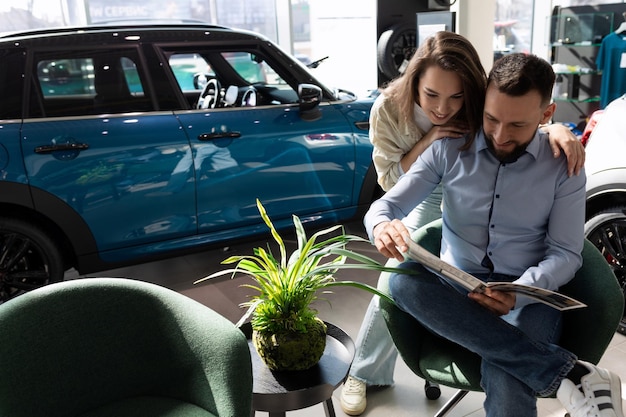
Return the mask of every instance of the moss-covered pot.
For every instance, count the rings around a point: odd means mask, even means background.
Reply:
[[[326,326],[321,320],[317,319],[307,327],[306,333],[293,332],[275,333],[264,333],[253,330],[252,339],[254,345],[258,353],[271,371],[285,371],[306,370],[316,365],[322,356],[326,345]]]

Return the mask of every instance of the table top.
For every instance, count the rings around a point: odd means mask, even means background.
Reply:
[[[253,387],[253,409],[257,411],[280,412],[305,408],[322,402],[330,398],[335,389],[345,380],[354,356],[355,348],[352,339],[340,328],[330,323],[326,322],[327,328],[326,346],[323,355],[318,364],[307,370],[301,371],[271,371],[260,358],[251,340],[251,326],[249,322],[240,327],[247,337],[251,354],[254,380]]]

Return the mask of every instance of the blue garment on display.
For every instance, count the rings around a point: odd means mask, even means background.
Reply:
[[[602,75],[600,99],[600,108],[605,108],[608,103],[626,93],[626,32],[619,33],[613,32],[605,37],[602,42],[596,61],[597,68],[602,71]]]

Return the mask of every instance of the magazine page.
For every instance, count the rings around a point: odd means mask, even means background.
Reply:
[[[586,304],[563,294],[553,291],[541,288],[508,282],[491,282],[486,285],[494,290],[503,291],[513,291],[519,294],[532,298],[549,305],[562,311],[579,308],[586,307]]]
[[[512,291],[518,294],[526,296],[548,305],[561,311],[585,307],[587,306],[579,301],[560,293],[546,289],[519,284],[508,282],[494,282],[486,283],[476,277],[453,266],[445,262],[435,255],[426,250],[415,242],[407,238],[406,242],[408,247],[407,256],[412,259],[422,264],[437,273],[454,281],[470,291],[477,292],[483,292],[488,287],[495,290],[502,291]]]

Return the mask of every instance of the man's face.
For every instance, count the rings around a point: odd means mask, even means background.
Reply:
[[[487,89],[483,117],[483,127],[488,145],[500,161],[514,160],[522,154],[534,136],[539,124],[548,122],[554,111],[555,105],[551,104],[542,106],[540,93],[533,90],[522,96],[511,96],[501,92],[495,87],[489,85]]]

